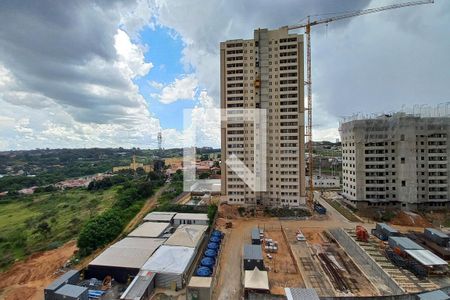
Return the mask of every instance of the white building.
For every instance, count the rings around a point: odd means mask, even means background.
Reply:
[[[253,109],[265,109],[267,117],[266,130],[260,134],[266,136],[266,161],[264,165],[259,158],[254,159],[254,135],[260,132],[262,127],[255,127],[253,121],[231,120],[221,120],[221,137],[222,161],[224,162],[232,155],[236,155],[250,171],[258,173],[258,170],[266,169],[266,191],[255,192],[233,171],[223,162],[221,166],[222,185],[221,183],[222,194],[229,204],[245,205],[284,206],[298,206],[305,203],[304,116],[304,96],[303,35],[289,34],[287,26],[276,30],[258,29],[254,31],[254,38],[246,40],[241,39],[222,42],[220,46],[221,74],[221,108],[230,110]],[[260,175],[256,174],[257,180],[264,180]]]
[[[209,219],[207,215],[208,214],[200,213],[177,213],[173,218],[173,225],[178,226],[176,225],[185,224],[206,225],[210,224],[209,223]]]

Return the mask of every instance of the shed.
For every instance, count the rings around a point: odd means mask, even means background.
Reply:
[[[173,234],[169,237],[165,243],[165,245],[176,246],[182,246],[186,247],[197,248],[201,242],[204,236],[208,226],[202,225],[180,225]]]
[[[315,289],[311,288],[285,288],[285,292],[287,300],[318,300],[320,299]]]
[[[389,246],[393,249],[397,247],[401,249],[402,251],[409,250],[423,250],[424,248],[416,243],[410,239],[406,237],[398,237],[392,236],[388,238],[388,240]]]
[[[65,284],[55,292],[55,299],[58,300],[87,300],[89,299],[88,294],[88,289],[85,287],[69,284]]]
[[[165,239],[135,238],[125,238],[107,249],[93,260],[89,265],[87,271],[87,277],[103,278],[108,275],[111,275],[117,282],[127,282],[129,277],[137,275],[140,269],[148,259],[163,243]]]
[[[433,228],[427,228],[424,230],[424,234],[427,239],[430,240],[443,247],[450,247],[450,236],[448,235],[443,232]]]
[[[178,213],[174,216],[173,220],[173,224],[175,225],[186,224],[207,225],[209,224],[209,219],[206,213]]]
[[[428,267],[437,266],[446,266],[449,264],[448,263],[428,250],[406,250],[405,252],[413,258],[418,262],[424,266]]]
[[[134,230],[127,236],[130,237],[135,237],[154,238],[160,237],[169,229],[170,225],[169,223],[153,222],[145,222],[142,224]]]
[[[69,271],[65,273],[56,279],[48,286],[44,289],[44,292],[45,300],[51,300],[56,299],[54,295],[56,291],[57,290],[62,286],[65,284],[77,284],[80,278],[80,274],[78,270],[69,270]]]
[[[255,245],[246,244],[244,247],[243,259],[244,261],[244,270],[254,270],[254,268],[257,268],[261,270],[264,270],[264,262],[263,257],[262,250],[260,245]]]
[[[176,212],[151,212],[144,217],[144,222],[157,222],[172,223],[173,218],[176,214]]]
[[[142,271],[148,271],[156,273],[155,287],[168,288],[175,287],[178,289],[184,288],[187,273],[195,256],[195,249],[190,247],[173,246],[163,245],[147,260],[142,268]]]
[[[205,277],[193,276],[190,281],[187,287],[187,300],[207,300],[211,299],[211,293],[212,277]]]
[[[435,291],[427,292],[419,294],[417,296],[419,300],[446,300],[450,299],[449,295],[441,290],[437,290]]]
[[[251,234],[252,244],[256,245],[260,245],[261,244],[260,233],[259,229],[257,228],[253,228],[251,232]]]
[[[267,291],[271,290],[269,288],[268,275],[267,271],[262,271],[255,267],[253,270],[246,270],[244,276],[244,289],[247,290],[252,290]]]
[[[155,274],[151,272],[142,272],[137,276],[136,276],[127,288],[122,295],[120,299],[123,300],[138,300],[149,299],[152,292],[154,288],[154,284]]]

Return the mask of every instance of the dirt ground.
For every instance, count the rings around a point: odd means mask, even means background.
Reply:
[[[418,214],[412,212],[400,211],[391,221],[391,223],[395,225],[407,226],[420,227],[432,227],[432,224],[425,219],[425,218]]]
[[[302,275],[298,271],[296,266],[297,266],[295,259],[291,255],[288,242],[286,240],[280,228],[273,228],[275,229],[266,230],[264,234],[265,239],[266,237],[278,242],[278,253],[265,252],[263,244],[264,263],[267,270],[268,268],[269,284],[272,294],[284,295],[284,287],[288,286],[293,287],[304,286]],[[267,253],[271,255],[273,259],[268,259]]]
[[[38,300],[43,299],[43,289],[59,276],[58,271],[71,257],[76,249],[76,241],[70,241],[57,249],[35,254],[30,257],[25,261],[16,263],[6,272],[0,274],[0,299],[11,300]]]

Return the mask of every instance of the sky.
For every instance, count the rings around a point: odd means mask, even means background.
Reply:
[[[4,0],[0,2],[0,150],[47,148],[131,147],[156,148],[158,131],[162,131],[164,148],[181,147],[187,136],[194,136],[198,146],[220,147],[219,121],[213,112],[220,106],[219,42],[231,39],[252,38],[254,28],[274,29],[287,25],[296,24],[308,15],[320,17],[333,13],[357,10],[398,3],[391,0],[285,0],[281,1],[259,0],[193,0],[189,1],[143,0],[62,1]],[[334,140],[339,137],[338,126],[341,117],[356,114],[386,113],[419,105],[433,106],[450,101],[450,1],[436,0],[434,4],[403,8],[354,18],[314,27],[312,33],[313,117],[313,140]],[[186,125],[187,116],[193,121]]]

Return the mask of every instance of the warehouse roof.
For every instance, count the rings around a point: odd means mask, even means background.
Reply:
[[[171,221],[176,214],[175,212],[151,212],[144,217],[144,221],[167,222],[171,222]]]
[[[155,238],[160,236],[168,229],[170,225],[169,223],[151,222],[144,222],[144,223],[134,230],[127,236],[132,237],[146,237]]]
[[[148,288],[152,282],[152,281],[156,274],[151,272],[145,272],[144,271],[145,275],[140,274],[133,279],[133,280],[122,295],[120,299],[142,299],[143,295],[147,292]]]
[[[433,291],[424,293],[418,295],[418,299],[421,300],[445,300],[449,299],[449,295],[444,292],[440,290],[435,290],[437,291]]]
[[[441,238],[449,238],[449,236],[443,232],[439,230],[432,228],[426,228],[426,230],[435,235]]]
[[[203,225],[191,225],[181,224],[177,229],[170,237],[165,243],[166,245],[191,247],[193,248],[197,247],[201,240],[204,234],[208,227],[209,226]]]
[[[208,221],[209,219],[207,215],[208,214],[200,213],[177,213],[174,217],[173,219],[176,220],[199,220]]]
[[[408,254],[420,263],[425,266],[433,266],[444,265],[448,265],[448,263],[428,250],[406,250],[407,255]]]
[[[188,285],[188,287],[193,287],[202,288],[200,287],[210,288],[211,286],[212,281],[212,277],[208,277],[192,276],[190,281]]]
[[[387,224],[385,223],[378,223],[381,228],[389,232],[393,233],[397,233],[398,231]]]
[[[163,245],[146,261],[141,270],[157,273],[182,274],[186,271],[194,257],[195,253],[194,249],[189,247],[171,246]]]
[[[80,272],[77,270],[69,270],[69,271],[65,273],[53,281],[46,289],[51,290],[56,290],[63,285],[67,281],[74,276]]]
[[[127,237],[112,245],[111,247],[122,248],[137,248],[146,250],[151,248],[154,252],[165,240],[166,239],[158,238],[149,238],[131,237]]]
[[[87,290],[87,288],[85,287],[74,285],[69,284],[65,284],[55,292],[56,294],[77,298]]]
[[[410,239],[406,237],[389,237],[389,240],[393,240],[396,244],[400,246],[401,248],[411,250],[423,250],[424,248]]]
[[[287,300],[318,300],[320,299],[315,289],[311,288],[285,288],[285,291]]]
[[[247,244],[245,245],[244,246],[244,259],[251,259],[262,260],[263,258],[262,250],[260,245],[253,245]]]
[[[141,242],[135,244],[136,247],[126,247],[132,244],[131,242],[119,242],[107,249],[92,261],[89,265],[117,267],[130,268],[140,269],[142,266],[158,247],[163,243],[164,239],[154,239],[140,238],[147,241]],[[115,246],[120,243],[122,243],[127,246],[123,247]]]
[[[257,268],[255,267],[253,271],[247,270],[245,271],[244,288],[248,289],[269,290],[269,286],[268,277],[267,271],[261,271]]]

